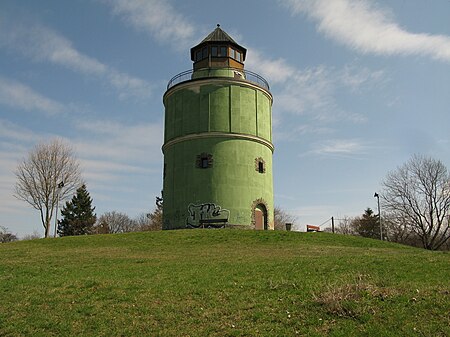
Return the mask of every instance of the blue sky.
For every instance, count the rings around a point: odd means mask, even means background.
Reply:
[[[126,213],[131,217],[151,211],[162,187],[163,94],[170,77],[192,68],[189,50],[215,28],[217,23],[239,43],[248,49],[245,67],[265,77],[270,83],[273,96],[275,204],[297,216],[297,226],[301,231],[305,224],[322,224],[332,216],[336,218],[361,215],[366,207],[377,208],[373,195],[388,172],[400,166],[414,154],[423,154],[440,160],[450,168],[450,0],[390,0],[280,0],[212,1],[190,0],[78,0],[66,1],[2,0],[0,4],[0,224],[21,236],[34,231],[44,233],[37,211],[12,196],[15,179],[13,172],[18,163],[36,143],[60,137],[74,146],[98,215],[113,210]]]

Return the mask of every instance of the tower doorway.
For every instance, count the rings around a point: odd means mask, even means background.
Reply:
[[[267,230],[268,228],[267,215],[267,210],[264,204],[257,204],[254,210],[255,225],[255,229],[260,230]]]

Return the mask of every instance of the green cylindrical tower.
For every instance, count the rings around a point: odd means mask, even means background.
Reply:
[[[267,82],[260,76],[244,69],[246,49],[239,45],[226,33],[219,26],[200,43],[191,49],[191,58],[193,62],[193,70],[184,72],[174,77],[169,83],[163,98],[165,109],[165,130],[163,150],[164,158],[163,189],[163,229],[191,228],[215,226],[239,226],[258,229],[273,229],[273,191],[272,156],[274,149],[272,142],[272,123],[271,108],[273,99]]]

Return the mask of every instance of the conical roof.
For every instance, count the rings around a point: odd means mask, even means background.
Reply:
[[[229,42],[233,44],[237,44],[226,32],[221,29],[219,24],[218,24],[216,29],[210,33],[207,37],[200,42],[200,44],[208,42]]]

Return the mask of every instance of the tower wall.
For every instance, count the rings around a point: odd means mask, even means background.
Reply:
[[[208,73],[207,77],[197,71],[193,74],[193,80],[181,83],[169,89],[164,95],[165,115],[164,164],[164,229],[199,227],[199,219],[213,219],[225,221],[229,224],[255,228],[255,208],[265,207],[267,227],[273,228],[272,128],[271,121],[272,96],[268,91],[244,79],[228,78],[221,74]]]

